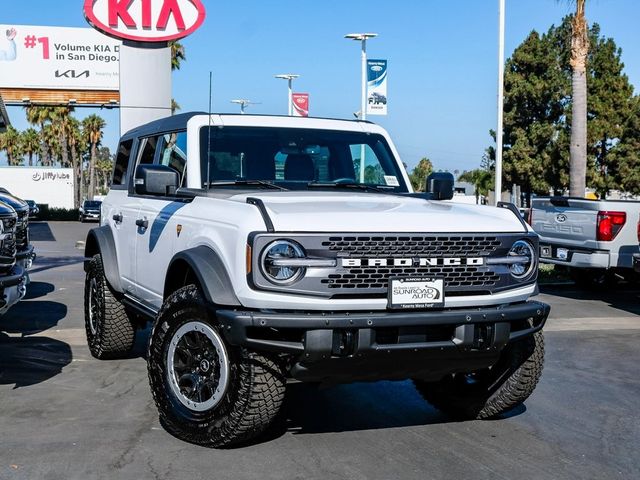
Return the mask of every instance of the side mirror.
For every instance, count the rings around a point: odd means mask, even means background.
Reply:
[[[434,172],[427,177],[426,186],[426,191],[432,194],[432,198],[435,200],[448,200],[453,198],[454,188],[454,178],[452,174],[448,172]]]
[[[135,193],[141,195],[169,195],[175,193],[179,185],[179,174],[173,169],[167,166],[161,165],[146,165],[138,165],[135,173],[134,184]]]

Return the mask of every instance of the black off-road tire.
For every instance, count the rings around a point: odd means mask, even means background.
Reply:
[[[189,322],[201,322],[211,327],[223,338],[221,328],[216,321],[214,313],[195,285],[189,285],[176,291],[166,299],[154,325],[149,344],[148,355],[148,372],[151,390],[162,424],[168,432],[182,440],[203,446],[221,448],[245,443],[265,431],[279,412],[285,394],[286,380],[277,358],[268,356],[242,348],[225,344],[229,366],[228,385],[219,402],[208,410],[196,411],[187,407],[179,401],[169,384],[167,368],[169,345],[179,328]]]
[[[505,413],[524,402],[533,392],[542,374],[544,359],[544,339],[542,330],[531,336],[508,345],[503,352],[497,364],[488,370],[472,374],[475,383],[469,382],[470,375],[456,374],[450,375],[437,382],[429,382],[414,380],[417,389],[427,402],[449,416],[460,419],[489,419]]]
[[[84,299],[85,327],[89,349],[94,357],[100,359],[111,359],[127,357],[133,347],[135,339],[135,332],[133,317],[129,315],[121,301],[116,296],[109,285],[105,277],[101,254],[96,254],[90,261],[86,274]],[[90,299],[92,281],[95,281],[96,298]],[[91,301],[94,309],[93,326],[90,311],[92,306]]]

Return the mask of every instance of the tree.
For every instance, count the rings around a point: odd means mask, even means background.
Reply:
[[[30,167],[33,166],[33,156],[39,151],[41,146],[40,135],[34,128],[29,128],[21,133],[20,141],[21,145],[23,154],[28,155],[28,164]]]
[[[103,130],[107,123],[98,115],[93,114],[82,120],[83,133],[90,146],[89,177],[89,185],[88,198],[92,201],[95,194],[96,169],[96,165],[98,153],[98,147],[101,142],[103,135]]]
[[[180,43],[176,41],[170,41],[169,46],[171,50],[171,67],[172,71],[179,70],[181,66],[182,61],[186,61],[186,52],[184,46]]]
[[[5,151],[9,167],[10,166],[17,166],[22,163],[21,156],[22,156],[21,147],[21,137],[19,132],[12,126],[8,126],[6,132],[0,134],[0,151]]]
[[[41,146],[40,164],[44,165],[51,165],[52,161],[50,156],[45,137],[45,125],[52,119],[53,107],[37,106],[30,106],[26,107],[26,111],[27,121],[33,125],[40,126]]]
[[[570,196],[584,197],[586,186],[587,154],[587,56],[589,52],[589,40],[588,27],[585,15],[585,6],[586,0],[576,0],[576,13],[572,20],[571,53],[570,63],[572,70],[572,109],[570,155]]]
[[[69,126],[68,139],[72,162],[72,166],[74,173],[74,182],[75,186],[74,193],[74,202],[75,208],[79,208],[81,200],[83,199],[84,184],[83,165],[82,157],[86,150],[86,142],[82,135],[80,122],[74,117],[69,117]]]
[[[113,167],[114,159],[108,147],[101,147],[98,151],[96,166],[96,174],[98,190],[102,195],[107,194],[110,184],[110,180]]]
[[[516,49],[507,62],[505,74],[504,171],[506,182],[520,185],[525,193],[548,194],[549,189],[562,194],[570,184],[570,149],[573,120],[572,82],[573,70],[571,65],[573,22],[572,17],[566,17],[559,26],[553,26],[542,36],[534,31]],[[588,94],[587,179],[588,185],[595,188],[604,196],[609,189],[616,187],[616,165],[609,153],[619,141],[625,124],[632,114],[633,90],[628,78],[623,72],[622,53],[613,40],[602,36],[598,25],[594,24],[588,31],[590,47],[587,60]],[[495,149],[488,148],[487,157],[495,160]]]
[[[426,189],[426,179],[433,170],[433,166],[431,161],[427,157],[423,157],[418,163],[409,176],[414,191],[419,192],[424,192]]]
[[[55,107],[51,113],[51,119],[53,130],[59,136],[61,166],[65,168],[70,167],[69,156],[68,139],[70,132],[70,115],[73,111],[73,109],[69,107]]]
[[[465,171],[458,177],[458,181],[471,183],[475,187],[476,204],[480,203],[479,200],[481,195],[483,196],[487,196],[490,189],[493,188],[493,176],[490,170],[480,168],[469,171]]]
[[[611,156],[610,163],[616,165],[616,171],[614,172],[615,182],[622,190],[636,195],[640,195],[640,95],[633,98],[632,112],[623,126],[623,132],[619,142],[611,149],[610,156]]]

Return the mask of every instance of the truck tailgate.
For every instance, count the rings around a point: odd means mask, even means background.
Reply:
[[[533,229],[541,236],[541,240],[547,239],[551,242],[578,247],[596,247],[597,216],[599,209],[599,202],[579,199],[561,198],[542,198],[532,200],[532,216],[531,221]]]

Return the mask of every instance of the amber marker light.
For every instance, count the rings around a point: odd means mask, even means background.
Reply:
[[[252,264],[252,250],[251,246],[247,244],[246,247],[246,267],[247,275],[251,274]]]

